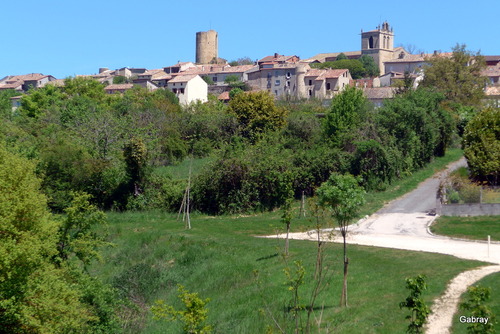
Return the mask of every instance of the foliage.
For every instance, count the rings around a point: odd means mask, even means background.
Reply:
[[[254,60],[253,62],[252,59],[247,56],[245,57],[239,58],[236,60],[232,60],[234,61],[229,62],[229,65],[233,66],[248,65],[252,65],[254,64]]]
[[[226,157],[221,157],[209,165],[194,181],[192,190],[194,206],[203,212],[216,213],[225,213],[244,212],[254,210],[269,210],[281,206],[289,196],[288,191],[292,185],[293,176],[289,161],[283,156],[278,154],[278,148],[261,141],[258,146],[248,150],[242,155],[238,153],[233,153]]]
[[[347,277],[349,260],[347,256],[346,240],[349,224],[358,214],[360,208],[365,202],[364,197],[365,191],[360,187],[356,178],[349,174],[341,175],[334,173],[330,175],[329,179],[318,188],[317,193],[320,205],[330,210],[332,216],[338,223],[343,240],[343,247],[344,279],[340,305],[348,307],[347,292]]]
[[[305,307],[301,302],[299,292],[300,287],[304,284],[305,269],[300,261],[294,261],[295,269],[292,273],[292,269],[288,267],[283,270],[287,279],[285,283],[292,296],[289,302],[288,307],[288,312],[291,312],[292,319],[294,323],[294,332],[298,334],[301,329],[300,324],[300,313]]]
[[[340,53],[336,58],[336,61],[348,59],[346,55],[344,53]]]
[[[229,93],[229,97],[230,99],[234,99],[235,96],[243,92],[244,91],[240,88],[236,87],[237,88],[232,88]]]
[[[238,88],[244,91],[249,90],[247,85],[246,83],[241,81],[238,75],[229,75],[225,78],[224,82],[232,89]]]
[[[395,178],[395,173],[390,154],[378,141],[372,139],[356,143],[356,149],[351,164],[350,170],[353,175],[360,176],[362,185],[369,190],[381,190]]]
[[[471,120],[466,127],[463,138],[464,154],[467,160],[472,176],[479,180],[486,181],[494,186],[500,184],[500,109],[488,107],[484,109]]]
[[[198,293],[191,293],[183,286],[179,284],[178,289],[179,294],[178,297],[185,306],[185,310],[176,310],[173,306],[165,305],[165,301],[161,300],[156,301],[155,306],[150,307],[156,320],[165,319],[168,321],[173,321],[180,320],[183,324],[183,332],[187,334],[208,334],[212,333],[212,326],[204,324],[208,316],[208,310],[206,306],[210,299],[203,300],[198,297]]]
[[[435,89],[444,94],[447,100],[466,105],[479,105],[484,97],[484,89],[487,79],[481,76],[481,71],[485,66],[484,56],[483,58],[479,52],[476,53],[466,50],[466,45],[461,45],[457,44],[452,50],[452,56],[448,57],[438,54],[426,60],[430,65],[425,70],[425,76],[421,84],[422,86]]]
[[[436,155],[442,156],[450,142],[454,126],[452,119],[448,112],[440,107],[440,103],[444,97],[440,94],[426,89],[419,89],[397,96],[393,99],[385,102],[383,107],[378,110],[377,117],[377,127],[382,140],[387,147],[395,147],[402,157],[394,169],[398,177],[401,172],[410,172],[425,165]]]
[[[485,304],[485,302],[489,300],[491,291],[490,288],[486,288],[478,286],[472,286],[467,288],[467,301],[460,303],[460,310],[470,311],[470,316],[477,318],[488,318],[488,323],[477,322],[473,322],[468,325],[467,328],[468,333],[477,334],[482,334],[495,333],[494,325],[495,323],[495,316]]]
[[[202,76],[202,78],[207,84],[208,85],[214,85],[215,83],[210,76],[206,75],[204,76]]]
[[[354,87],[348,87],[333,98],[330,110],[326,115],[323,125],[325,134],[331,141],[337,145],[342,145],[345,136],[350,133],[360,125],[366,113],[368,100],[363,96],[363,91]]]
[[[0,90],[0,119],[7,119],[11,118],[12,110],[12,104],[10,98],[12,97],[21,95],[21,93],[17,91],[10,89],[6,89],[8,90]]]
[[[348,69],[353,79],[359,79],[367,75],[367,71],[364,67],[362,62],[356,59],[343,59],[330,62],[326,62],[319,64],[311,64],[311,67],[315,68],[326,69]]]
[[[143,180],[146,172],[147,154],[147,149],[143,141],[139,138],[132,138],[127,144],[124,148],[124,157],[126,165],[126,169],[130,179],[133,188],[133,192],[134,196],[139,195],[142,191],[140,187]]]
[[[0,146],[0,294],[0,323],[4,332],[15,333],[38,332],[46,333],[83,332],[88,328],[88,322],[97,320],[90,306],[81,302],[82,292],[72,279],[71,274],[66,267],[58,268],[51,262],[51,258],[57,254],[56,246],[58,225],[50,216],[46,209],[46,199],[39,191],[40,181],[34,176],[32,163],[6,152],[4,148]]]
[[[124,84],[128,82],[127,78],[124,76],[117,75],[119,76],[114,76],[112,82],[114,84]]]
[[[410,322],[407,329],[407,333],[415,333],[413,334],[423,333],[423,325],[427,322],[427,318],[430,313],[430,309],[425,303],[421,296],[422,293],[427,289],[427,285],[425,281],[426,278],[425,275],[419,275],[413,278],[406,278],[406,288],[410,290],[410,294],[404,301],[399,304],[400,308],[406,308],[410,310],[411,314],[406,317]]]
[[[90,195],[83,193],[72,193],[73,198],[70,206],[65,209],[65,215],[61,222],[59,228],[57,248],[59,261],[67,261],[71,255],[76,256],[85,266],[89,265],[92,259],[101,259],[100,256],[99,248],[110,244],[105,241],[107,237],[107,222],[105,213],[97,209],[98,208],[90,203]]]
[[[380,72],[378,65],[377,65],[372,57],[368,55],[363,55],[358,59],[362,64],[366,71],[366,75],[370,77],[375,77],[379,76]]]
[[[21,100],[21,106],[19,109],[19,113],[23,114],[31,118],[37,118],[48,112],[50,109],[54,108],[61,103],[64,97],[63,94],[59,88],[53,85],[47,85],[43,87],[35,90],[31,89],[28,94],[23,96]]]
[[[229,106],[230,112],[236,115],[242,129],[242,133],[248,138],[255,139],[261,134],[266,131],[281,129],[286,123],[287,110],[277,107],[274,102],[274,98],[267,92],[263,91],[258,92],[250,92],[243,94],[238,94],[230,101]]]

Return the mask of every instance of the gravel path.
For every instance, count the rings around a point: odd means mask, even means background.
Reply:
[[[500,271],[500,265],[496,265],[494,266],[489,266],[461,273],[450,282],[444,295],[437,299],[434,303],[432,307],[425,333],[428,334],[448,334],[452,325],[453,316],[458,309],[458,305],[461,295],[466,292],[467,288],[486,276],[493,273]]]
[[[466,160],[463,158],[458,161],[450,164],[446,170],[437,174],[421,183],[415,190],[388,204],[374,214],[361,220],[349,228],[347,240],[348,244],[355,244],[408,250],[429,252],[452,255],[460,258],[488,262],[495,265],[464,272],[451,281],[444,295],[434,302],[426,333],[449,333],[449,329],[453,316],[457,309],[460,295],[472,284],[487,275],[496,272],[500,272],[500,242],[489,245],[485,242],[458,240],[442,236],[437,236],[430,233],[428,228],[437,217],[426,214],[436,208],[436,193],[441,179],[454,169],[466,165]],[[317,235],[315,231],[291,233],[289,239],[317,240]],[[327,238],[331,230],[323,230],[321,237],[324,241],[342,242],[342,238],[337,235],[331,239]],[[278,236],[267,236],[274,239]]]

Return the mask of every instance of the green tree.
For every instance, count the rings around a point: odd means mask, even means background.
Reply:
[[[277,107],[275,104],[274,99],[268,92],[262,91],[257,92],[251,92],[236,95],[229,103],[229,111],[236,115],[242,129],[243,134],[247,137],[255,139],[264,132],[270,130],[276,130],[282,128],[286,123],[287,112],[285,109]]]
[[[232,89],[238,88],[245,91],[248,90],[246,83],[242,82],[239,77],[240,76],[234,75],[229,75],[225,78],[224,82]]]
[[[360,208],[365,202],[364,196],[365,192],[362,187],[360,187],[357,179],[350,174],[342,175],[334,173],[330,176],[328,180],[317,189],[317,193],[320,205],[330,210],[334,220],[338,223],[343,240],[343,255],[344,273],[343,286],[340,304],[342,306],[347,306],[347,281],[349,260],[347,254],[346,239],[349,225],[353,219],[357,217]]]
[[[495,323],[495,317],[491,310],[485,304],[490,298],[490,288],[486,288],[478,286],[472,286],[467,288],[467,301],[460,303],[460,310],[470,311],[470,316],[477,318],[488,318],[488,323],[482,323],[478,322],[469,324],[467,328],[468,333],[475,334],[482,334],[495,333],[494,325]]]
[[[421,296],[422,293],[427,289],[427,285],[425,281],[425,275],[419,275],[414,278],[406,278],[406,288],[410,290],[410,294],[404,301],[399,304],[400,308],[406,308],[410,310],[411,314],[405,317],[410,321],[410,323],[407,329],[407,333],[414,334],[418,334],[423,333],[423,325],[427,322],[427,318],[430,313],[430,309],[425,303]]]
[[[168,321],[181,321],[183,324],[183,333],[188,334],[208,334],[212,333],[212,326],[204,324],[208,316],[208,310],[206,306],[210,300],[206,299],[204,300],[198,297],[198,293],[191,293],[183,286],[179,284],[178,289],[179,294],[178,297],[184,305],[186,309],[176,310],[173,306],[167,305],[166,306],[164,300],[157,300],[155,304],[151,309],[155,319],[159,320],[164,319]]]
[[[208,84],[206,85],[213,85],[215,84],[211,77],[207,75],[203,76],[202,75],[202,79]]]
[[[484,109],[471,120],[466,127],[463,138],[464,154],[467,160],[472,176],[477,179],[487,181],[493,185],[498,185],[500,181],[500,109],[488,107]]]
[[[229,94],[230,99],[232,99],[237,95],[243,92],[244,91],[240,88],[232,88],[229,93]]]
[[[447,100],[453,102],[465,105],[479,105],[484,97],[484,87],[488,80],[480,74],[485,65],[485,61],[479,52],[476,53],[466,50],[466,46],[457,44],[452,50],[452,56],[448,57],[440,55],[434,56],[426,60],[430,65],[425,68],[425,75],[421,85],[424,87],[435,89],[444,94]]]
[[[379,76],[380,72],[378,65],[377,65],[372,57],[367,55],[362,55],[359,59],[366,71],[366,75],[370,77],[374,77]]]
[[[76,256],[85,266],[89,265],[92,259],[100,259],[100,255],[99,248],[110,244],[105,241],[107,234],[107,221],[105,213],[101,211],[94,205],[90,203],[90,195],[83,193],[72,193],[73,198],[70,206],[64,210],[65,215],[59,228],[59,239],[57,246],[59,259],[63,261],[67,261],[71,255]]]
[[[20,113],[29,117],[33,118],[37,118],[46,113],[53,108],[55,108],[60,105],[64,98],[64,95],[60,88],[50,84],[41,88],[35,89],[31,89],[28,94],[23,96],[21,100],[21,106],[19,110]]]
[[[348,59],[346,55],[344,53],[340,53],[336,58],[336,61]]]
[[[59,268],[50,261],[57,253],[56,245],[58,225],[51,217],[46,208],[46,199],[39,191],[40,183],[33,173],[33,163],[9,153],[0,144],[0,320],[1,330],[6,333],[50,333],[83,332],[88,328],[88,322],[98,319],[92,313],[91,308],[81,302],[82,293],[71,279],[71,274],[66,267]]]
[[[12,103],[10,99],[12,97],[21,95],[21,93],[17,91],[10,89],[6,90],[0,90],[0,119],[8,119],[11,117],[12,113]]]
[[[368,102],[366,98],[363,94],[363,91],[354,87],[348,87],[333,98],[330,110],[326,115],[323,125],[325,134],[331,141],[337,145],[342,145],[346,135],[352,134],[353,130],[357,129],[363,120],[367,111]]]
[[[146,171],[147,163],[147,149],[142,139],[138,138],[132,138],[129,142],[124,149],[124,155],[126,166],[127,172],[130,178],[134,196],[138,196],[142,191],[141,187],[143,182]]]
[[[327,62],[319,64],[311,64],[311,67],[315,68],[328,69],[328,68],[333,69],[348,69],[353,79],[358,79],[363,77],[367,75],[367,72],[363,65],[359,60],[355,59],[342,59],[331,62]]]
[[[128,82],[127,78],[124,76],[114,76],[112,82],[114,84],[124,84]]]

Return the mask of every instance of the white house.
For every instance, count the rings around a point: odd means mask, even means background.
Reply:
[[[208,85],[199,75],[195,74],[189,75],[178,75],[173,78],[167,82],[167,88],[178,96],[180,104],[189,104],[197,100],[205,102],[209,99],[207,98],[208,92]]]

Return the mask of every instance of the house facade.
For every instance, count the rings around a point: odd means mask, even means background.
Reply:
[[[208,101],[207,94],[208,96],[208,85],[199,75],[195,74],[190,74],[186,75],[176,75],[173,79],[169,80],[167,84],[167,88],[175,94],[179,99],[179,103],[186,105],[196,101],[204,102]]]

